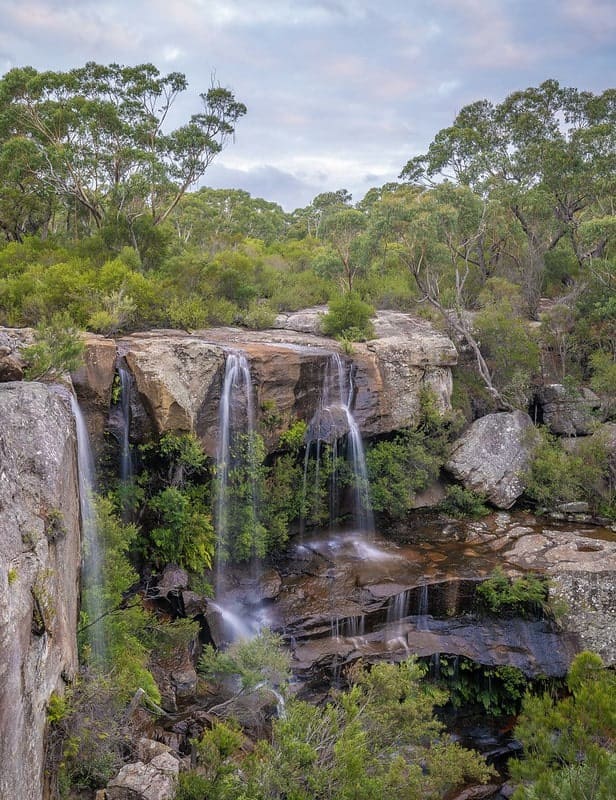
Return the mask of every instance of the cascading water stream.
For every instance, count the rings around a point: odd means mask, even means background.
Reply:
[[[319,406],[309,426],[309,438],[304,466],[304,500],[308,493],[308,471],[310,443],[315,442],[315,470],[313,494],[314,506],[318,508],[320,496],[320,463],[322,444],[327,441],[330,445],[331,471],[329,482],[329,502],[330,526],[338,516],[340,481],[337,466],[343,451],[341,440],[346,436],[346,456],[351,468],[353,487],[353,527],[362,532],[373,532],[374,526],[369,494],[369,485],[364,450],[360,431],[352,411],[355,392],[353,377],[353,364],[346,365],[338,353],[332,353],[326,362]]]
[[[217,539],[215,590],[218,608],[222,615],[235,615],[228,609],[223,609],[220,599],[224,591],[224,565],[229,555],[233,533],[232,527],[242,509],[236,507],[236,503],[245,503],[245,496],[234,494],[233,481],[237,472],[247,471],[247,480],[249,488],[250,523],[253,527],[250,557],[254,555],[258,522],[257,491],[255,472],[255,414],[252,383],[249,364],[245,354],[231,351],[227,355],[219,411],[219,435],[217,451],[217,493],[215,515],[215,524]],[[256,632],[248,625],[241,629],[236,626],[232,633],[243,639],[249,630],[252,636]]]
[[[82,582],[84,602],[84,609],[88,618],[88,639],[94,655],[97,659],[104,660],[106,652],[102,619],[101,587],[102,581],[102,548],[99,539],[93,497],[95,482],[94,463],[86,424],[77,399],[71,394],[70,398],[71,408],[76,424],[79,492],[82,529]]]
[[[133,479],[133,470],[132,453],[130,445],[130,434],[131,414],[130,399],[132,384],[132,376],[130,372],[123,367],[119,367],[118,372],[120,380],[121,394],[120,399],[122,419],[122,428],[120,472],[120,477],[123,484],[127,486],[131,486]]]

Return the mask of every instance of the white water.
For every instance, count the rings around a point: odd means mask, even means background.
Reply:
[[[387,623],[393,623],[398,622],[407,617],[409,613],[411,590],[406,590],[391,597],[388,603],[387,612]]]
[[[235,460],[234,448],[238,435],[248,434],[250,447],[255,429],[255,416],[252,385],[249,364],[244,354],[230,351],[226,356],[225,373],[219,409],[219,435],[217,451],[217,497],[215,522],[217,537],[217,591],[222,577],[222,566],[228,554],[229,538],[229,516],[230,472],[237,464]],[[252,498],[253,508],[253,517],[256,521],[256,492],[253,484]]]
[[[345,455],[341,440],[346,437],[346,459],[350,464],[353,477],[353,527],[360,531],[374,531],[374,524],[369,493],[369,485],[363,444],[360,431],[352,412],[355,393],[353,378],[353,363],[346,365],[338,353],[332,353],[327,361],[323,378],[319,407],[310,423],[308,431],[308,442],[304,467],[304,500],[307,496],[307,479],[310,444],[315,442],[315,470],[313,494],[315,507],[319,506],[320,478],[320,461],[323,441],[329,442],[332,467],[329,485],[329,510],[331,526],[339,515],[339,478],[337,467],[339,457]]]
[[[78,473],[82,534],[82,583],[85,609],[88,619],[88,640],[96,657],[103,660],[106,652],[102,619],[101,585],[102,581],[102,550],[98,534],[95,509],[93,502],[93,493],[95,485],[95,471],[88,433],[84,418],[76,398],[71,394],[70,399],[72,412],[75,418],[77,441]]]
[[[417,617],[418,615],[417,626],[418,630],[429,630],[428,617],[429,600],[428,593],[428,584],[423,584],[420,588],[418,602]]]
[[[215,610],[219,614],[223,624],[223,633],[226,640],[230,642],[238,640],[253,638],[259,631],[259,626],[254,620],[244,619],[226,607],[217,602],[209,601],[208,605]]]

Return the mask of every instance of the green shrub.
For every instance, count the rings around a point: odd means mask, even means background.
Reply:
[[[215,532],[209,513],[195,504],[194,497],[174,486],[169,486],[153,497],[148,504],[149,509],[156,514],[158,524],[150,532],[151,545],[148,551],[149,556],[156,565],[161,567],[169,563],[174,563],[198,574],[211,567],[215,549]]]
[[[403,518],[410,510],[416,493],[424,489],[438,477],[442,461],[437,454],[431,451],[430,442],[422,430],[406,430],[396,435],[392,440],[379,442],[369,447],[366,456],[372,506],[375,511],[385,513],[395,519]]]
[[[251,301],[247,309],[242,315],[242,324],[247,327],[254,330],[262,330],[272,328],[276,317],[276,313],[268,304],[258,301]]]
[[[36,342],[22,350],[22,357],[28,363],[24,374],[27,380],[53,379],[67,372],[75,371],[81,365],[84,351],[84,346],[80,333],[74,326],[66,313],[54,315],[49,323],[43,323],[37,327],[34,336]]]
[[[547,608],[548,589],[549,585],[547,580],[532,574],[527,574],[518,578],[512,579],[508,578],[500,568],[496,568],[490,577],[481,583],[476,590],[476,598],[477,604],[481,611],[498,616],[512,617],[516,616],[527,617],[533,617],[542,616]]]
[[[541,442],[535,452],[530,468],[525,475],[525,496],[540,505],[550,506],[579,499],[578,489],[579,485],[577,478],[571,471],[569,454],[565,452],[555,438],[543,430]]]
[[[296,453],[301,449],[305,442],[305,438],[308,427],[307,423],[303,420],[295,420],[287,430],[280,434],[279,441],[279,448]]]
[[[446,488],[446,499],[440,504],[440,508],[443,512],[452,516],[462,518],[466,517],[475,518],[483,516],[489,513],[489,509],[485,504],[485,497],[481,495],[456,484],[452,484]]]
[[[576,656],[569,671],[567,681],[571,695],[557,698],[547,693],[540,696],[527,694],[515,730],[515,736],[523,745],[523,758],[510,761],[512,780],[517,786],[514,796],[515,800],[578,800],[583,797],[598,800],[611,800],[616,794],[616,755],[613,750],[616,739],[616,680],[613,672],[605,668],[599,656],[587,651]]]
[[[353,341],[359,341],[371,338],[374,334],[374,328],[370,320],[375,310],[369,304],[364,302],[355,293],[348,293],[330,301],[328,313],[323,316],[321,322],[321,330],[326,335],[335,337],[340,336]]]

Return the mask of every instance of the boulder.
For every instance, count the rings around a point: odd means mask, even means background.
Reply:
[[[179,760],[168,752],[162,752],[154,757],[148,764],[141,761],[128,764],[123,767],[115,778],[110,781],[106,791],[108,800],[172,800],[175,796],[179,771]]]
[[[53,691],[63,692],[64,680],[70,680],[77,668],[76,632],[78,613],[80,548],[80,518],[74,421],[68,403],[44,383],[0,383],[0,625],[0,797],[38,800],[43,796],[44,743],[46,724],[46,706]]]
[[[23,379],[24,368],[25,364],[21,356],[20,352],[23,347],[33,343],[33,330],[28,328],[16,329],[0,327],[0,383],[24,380]]]
[[[276,329],[289,330],[301,333],[305,333],[318,335],[321,331],[321,320],[323,315],[327,313],[327,306],[319,306],[288,313],[281,313],[276,316],[273,326]]]
[[[4,354],[0,353],[0,383],[16,381],[21,381],[23,378],[23,362],[19,358],[14,356],[11,354]]]
[[[467,489],[484,494],[491,503],[499,508],[508,509],[520,497],[525,488],[523,474],[530,465],[537,437],[533,424],[528,414],[519,411],[508,413],[494,413],[476,420],[454,444],[446,467]]]
[[[537,394],[537,400],[541,408],[544,423],[552,433],[563,436],[584,436],[590,434],[597,425],[598,418],[596,413],[601,406],[601,401],[593,392],[586,388],[582,388],[579,392],[572,392],[562,384],[548,384],[540,388]]]

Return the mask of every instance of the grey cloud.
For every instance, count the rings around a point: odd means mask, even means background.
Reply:
[[[346,187],[357,201],[369,187],[395,178],[408,158],[424,150],[438,130],[448,124],[464,104],[485,96],[497,101],[513,90],[554,77],[567,84],[597,90],[614,70],[616,47],[615,19],[607,14],[611,0],[493,0],[382,0],[377,4],[368,0],[178,0],[135,0],[131,2],[87,0],[24,0],[4,11],[0,43],[0,58],[13,65],[29,63],[40,69],[68,68],[92,60],[126,63],[153,61],[162,70],[179,69],[187,74],[191,90],[179,99],[171,122],[176,125],[199,108],[196,94],[208,87],[213,70],[220,84],[230,87],[249,110],[238,124],[236,139],[219,157],[204,178],[211,185],[242,188],[290,208],[305,205],[319,192]]]

